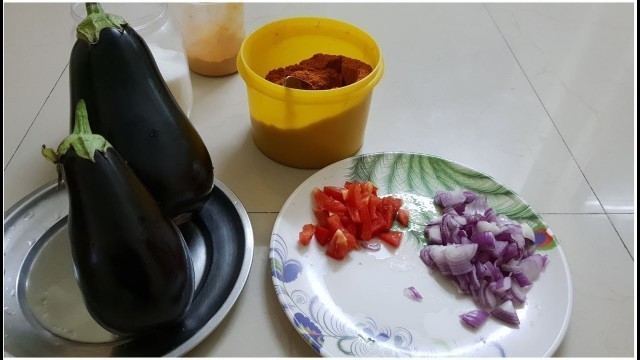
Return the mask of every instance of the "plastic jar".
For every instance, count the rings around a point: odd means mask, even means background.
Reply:
[[[193,93],[189,69],[183,46],[182,39],[169,14],[167,4],[147,3],[102,3],[105,12],[122,16],[135,31],[144,39],[152,53],[160,71],[173,96],[186,115],[189,116],[193,105]],[[86,17],[85,3],[76,3],[71,5],[71,13],[76,26]]]
[[[207,76],[223,76],[237,72],[236,58],[242,42],[245,36],[244,19],[244,5],[240,3],[185,3],[183,4],[172,4],[172,11],[180,28],[190,69],[196,73]]]
[[[250,34],[243,43],[238,58],[238,71],[246,83],[253,138],[258,148],[271,159],[289,166],[301,168],[320,168],[355,154],[362,147],[373,90],[383,75],[383,59],[377,43],[369,34],[354,26],[340,21],[323,18],[290,18],[267,24]],[[374,69],[368,76],[348,86],[327,90],[302,90],[283,87],[265,79],[266,74],[273,69],[299,63],[302,59],[307,59],[317,53],[348,56],[369,64]]]

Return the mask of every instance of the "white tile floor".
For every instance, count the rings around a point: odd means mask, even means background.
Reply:
[[[556,356],[635,356],[633,330],[636,217],[634,176],[635,172],[633,33],[634,4],[332,4],[251,4],[246,5],[247,31],[272,20],[290,16],[328,16],[350,22],[369,32],[380,44],[386,64],[385,75],[375,91],[362,152],[405,151],[434,154],[487,173],[522,196],[548,222],[559,239],[572,271],[575,294],[574,310],[567,335]],[[315,171],[292,169],[267,160],[252,143],[244,84],[238,75],[214,79],[192,74],[195,100],[191,118],[212,153],[217,177],[235,192],[250,214],[255,236],[254,264],[245,289],[233,310],[214,333],[187,355],[192,356],[312,356],[316,355],[292,328],[275,298],[266,264],[270,235],[277,214],[289,194]],[[67,63],[69,54],[71,21],[68,4],[5,4],[5,26],[4,210],[41,185],[55,178],[55,169],[40,156],[40,145],[54,146],[66,135],[69,117]],[[251,333],[251,346],[246,346],[246,336]]]

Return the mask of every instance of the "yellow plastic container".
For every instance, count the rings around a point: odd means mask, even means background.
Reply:
[[[380,50],[375,40],[369,34],[354,26],[334,19],[305,17],[285,19],[268,24],[256,30],[243,41],[237,60],[238,71],[245,82],[247,87],[253,138],[258,148],[271,159],[289,166],[301,168],[320,168],[355,154],[363,144],[365,130],[373,90],[382,77],[384,65]],[[366,78],[347,86],[328,90],[303,90],[286,88],[266,80],[265,76],[270,70],[298,63],[318,53],[346,56],[360,60],[372,66],[373,70]]]

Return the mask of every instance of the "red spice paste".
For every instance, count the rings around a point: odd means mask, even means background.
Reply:
[[[319,54],[314,55],[310,58],[302,61],[298,64],[272,70],[266,75],[265,79],[282,86],[286,76],[292,76],[305,81],[311,85],[311,90],[324,90],[342,87],[352,84],[364,78],[372,72],[371,66],[359,60],[340,55]]]

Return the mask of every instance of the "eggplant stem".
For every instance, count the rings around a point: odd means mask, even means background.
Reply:
[[[95,3],[89,2],[85,4],[87,15],[95,14],[104,13],[104,9],[102,7],[99,3]]]
[[[86,3],[87,16],[76,28],[76,37],[90,44],[98,43],[101,30],[108,28],[112,28],[116,29],[122,33],[127,22],[125,19],[117,15],[106,13],[99,3]]]
[[[95,152],[98,151],[103,153],[112,146],[104,137],[98,134],[93,134],[90,127],[86,106],[84,100],[80,100],[77,105],[75,113],[75,121],[73,133],[63,140],[59,146],[55,155],[59,158],[67,153],[70,148],[73,148],[78,156],[95,162]],[[43,155],[49,159],[51,154],[43,149]]]

